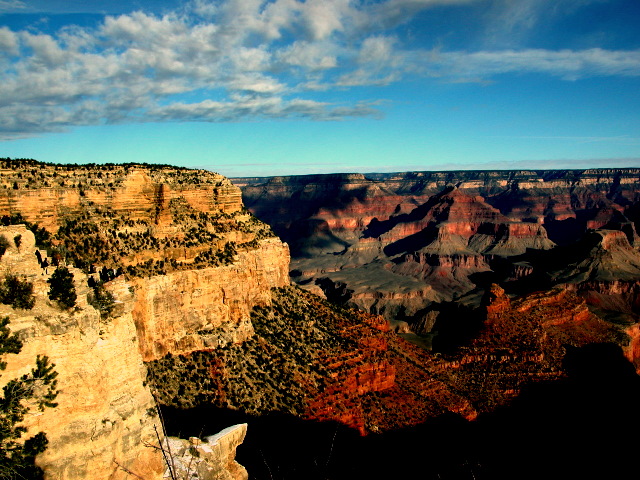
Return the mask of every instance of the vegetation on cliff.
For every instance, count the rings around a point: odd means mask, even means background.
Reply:
[[[21,279],[15,275],[8,274],[0,284],[0,302],[4,304],[10,305],[14,308],[28,310],[32,309],[35,303],[35,297],[33,291],[33,284],[25,279]]]
[[[254,308],[250,316],[256,335],[240,345],[231,344],[214,350],[194,352],[188,355],[170,356],[148,363],[149,379],[156,386],[159,401],[163,404],[187,408],[208,403],[258,414],[274,411],[303,415],[308,407],[308,401],[316,395],[329,378],[327,366],[321,359],[357,350],[358,344],[342,332],[346,325],[357,326],[362,323],[366,313],[340,309],[296,287],[288,287],[273,290],[272,305]]]
[[[24,223],[36,236],[37,242],[54,262],[64,261],[90,274],[105,266],[115,273],[138,277],[164,274],[173,271],[231,264],[238,250],[258,248],[260,240],[275,236],[270,228],[241,207],[239,191],[225,178],[212,172],[160,165],[137,164],[71,165],[48,164],[28,159],[0,159],[0,204],[3,196],[11,213],[3,216],[2,223],[6,225]],[[33,210],[29,205],[29,195],[42,195],[44,191],[49,197],[60,199],[61,206],[51,204],[51,211]],[[30,192],[15,198],[14,185]],[[124,203],[120,198],[132,195],[131,204]]]
[[[47,281],[49,283],[50,287],[48,295],[51,300],[57,301],[60,306],[67,309],[73,308],[76,304],[77,295],[75,288],[73,275],[66,266],[60,266],[59,265]]]

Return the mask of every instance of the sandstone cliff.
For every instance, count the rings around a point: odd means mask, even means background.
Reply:
[[[4,161],[0,170],[0,212],[9,244],[20,237],[2,257],[3,278],[9,272],[33,283],[37,301],[33,310],[17,310],[5,305],[1,307],[25,343],[22,353],[10,359],[6,380],[22,373],[38,354],[46,354],[55,362],[60,381],[59,408],[29,419],[31,428],[44,430],[52,443],[38,461],[50,479],[123,478],[135,473],[149,480],[162,473],[162,457],[150,444],[156,443],[154,405],[142,361],[242,342],[254,335],[248,315],[252,307],[270,303],[270,288],[288,285],[288,249],[267,227],[242,208],[240,190],[219,174],[160,166],[130,165],[50,165],[32,161]],[[63,311],[47,298],[48,280],[57,264],[68,264],[73,274],[78,297],[75,310]],[[107,291],[101,297],[106,306],[97,299],[99,286]]]
[[[77,308],[71,311],[63,311],[47,298],[49,274],[45,275],[34,255],[35,243],[33,234],[23,226],[0,227],[0,235],[10,238],[21,235],[20,248],[10,247],[0,261],[0,270],[3,275],[10,272],[34,284],[36,303],[32,310],[14,309],[7,305],[0,305],[0,315],[9,317],[11,330],[19,335],[25,344],[20,354],[7,356],[8,366],[0,379],[3,383],[29,371],[38,355],[47,355],[55,365],[59,383],[58,407],[27,416],[25,423],[32,432],[45,431],[49,440],[49,448],[37,459],[48,479],[85,479],[89,478],[118,479],[130,478],[127,470],[148,479],[162,478],[162,458],[152,446],[158,444],[153,426],[161,428],[150,412],[155,409],[155,403],[148,388],[144,386],[145,372],[131,310],[133,302],[128,286],[123,280],[115,281],[111,289],[124,307],[119,316],[105,320],[87,301],[87,277],[78,270],[72,269],[78,296]]]
[[[141,352],[145,361],[158,359],[169,353],[176,355],[193,351],[222,347],[230,343],[241,343],[253,336],[253,328],[248,316],[252,306],[270,304],[270,288],[288,285],[288,249],[277,238],[260,241],[258,249],[240,252],[231,265],[173,272],[165,275],[132,280],[136,295],[133,316],[137,329]]]

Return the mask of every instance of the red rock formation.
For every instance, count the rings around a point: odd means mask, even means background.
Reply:
[[[505,293],[504,289],[499,286],[500,285],[493,284],[487,294],[488,305],[486,306],[487,316],[487,322],[495,321],[508,311],[511,307],[511,303],[509,298]]]
[[[326,383],[317,396],[309,402],[306,417],[319,420],[334,420],[357,429],[362,434],[367,433],[366,420],[367,413],[359,399],[368,393],[385,391],[395,385],[396,366],[391,363],[387,357],[388,346],[387,333],[389,329],[386,323],[381,317],[367,315],[362,317],[366,322],[359,324],[352,324],[341,329],[340,338],[355,340],[359,349],[346,351],[339,350],[337,354],[330,351],[324,353],[317,360],[320,365],[327,369],[328,375]]]
[[[510,300],[501,287],[494,284],[487,295],[486,320],[478,335],[455,354],[448,365],[452,370],[451,380],[481,410],[491,410],[497,405],[507,402],[521,391],[522,386],[532,382],[557,378],[563,375],[562,364],[564,345],[583,346],[592,343],[612,342],[623,343],[622,329],[605,321],[590,311],[586,301],[567,289],[559,288],[541,292]]]

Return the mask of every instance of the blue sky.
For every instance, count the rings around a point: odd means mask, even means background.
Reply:
[[[213,170],[231,177],[316,173],[459,169],[571,168],[640,166],[640,1],[634,0],[152,0],[0,0],[0,156],[66,163],[138,162],[163,163]]]

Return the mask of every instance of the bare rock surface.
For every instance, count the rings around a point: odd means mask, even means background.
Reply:
[[[129,471],[148,479],[160,479],[162,471],[162,459],[156,450],[149,445],[157,444],[154,429],[158,419],[149,413],[155,406],[154,399],[144,383],[146,372],[139,350],[139,344],[131,311],[132,297],[124,280],[114,280],[113,291],[126,292],[115,298],[128,306],[117,316],[105,320],[87,301],[87,276],[72,268],[78,296],[77,309],[63,311],[47,297],[51,268],[46,275],[36,260],[34,235],[22,226],[0,227],[0,234],[8,238],[21,234],[20,248],[13,246],[0,258],[0,272],[16,275],[33,283],[36,302],[32,310],[15,309],[7,305],[0,305],[0,315],[10,318],[10,329],[24,341],[20,355],[6,355],[7,367],[0,378],[0,385],[31,370],[38,355],[47,355],[58,373],[58,406],[43,412],[36,411],[26,417],[24,424],[32,434],[44,430],[50,443],[47,449],[36,461],[44,470],[47,479],[63,480],[96,478],[113,480],[130,478]]]
[[[192,437],[187,440],[171,437],[166,438],[163,445],[165,451],[169,456],[170,468],[168,466],[163,478],[178,478],[186,480],[248,480],[249,476],[245,468],[235,460],[237,446],[241,445],[246,435],[247,424],[238,424],[227,428],[214,435],[209,436],[202,440],[196,437]]]

